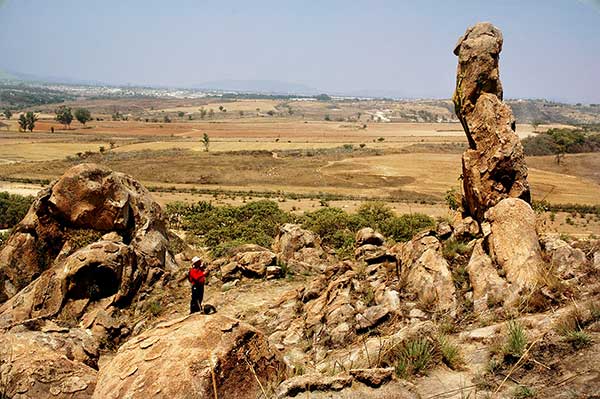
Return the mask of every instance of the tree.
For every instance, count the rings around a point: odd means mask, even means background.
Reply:
[[[206,152],[210,151],[209,150],[210,139],[207,133],[205,133],[204,132],[202,141]]]
[[[11,119],[12,115],[13,115],[10,109],[9,110],[8,108],[4,110],[3,113],[6,118],[7,119]]]
[[[179,111],[178,113],[178,117],[183,118],[185,115],[186,114],[182,111]]]
[[[164,122],[167,123],[171,123],[171,118],[167,115],[165,115],[163,119]]]
[[[85,125],[87,121],[89,121],[92,119],[90,111],[88,109],[80,108],[75,111],[74,115],[77,120],[82,124]]]
[[[206,117],[207,113],[206,109],[202,108],[200,110],[200,115],[201,119],[204,119]]]
[[[19,125],[19,130],[22,131],[26,131],[27,129],[27,120],[25,114],[22,113],[19,117],[18,121]]]
[[[314,98],[319,101],[330,101],[332,98],[328,95],[324,93],[316,96]]]
[[[33,112],[30,111],[25,114],[21,114],[19,117],[19,126],[20,130],[24,131],[28,130],[32,132],[35,126],[36,121],[38,120],[38,116],[33,113]]]
[[[73,119],[73,115],[71,111],[71,108],[64,106],[60,106],[60,107],[56,109],[55,114],[56,112],[56,116],[55,118],[58,122],[62,124],[67,128],[69,127]]]

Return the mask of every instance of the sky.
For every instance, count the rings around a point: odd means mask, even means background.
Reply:
[[[541,98],[569,102],[600,103],[600,0],[441,0],[437,1],[331,0],[222,1],[186,0],[0,0],[0,69],[36,75],[122,84],[188,87],[216,80],[275,80],[306,85],[327,93],[377,93],[410,98],[449,98],[454,90],[457,59],[452,52],[456,41],[471,24],[489,20],[503,31],[504,43],[500,64],[505,98]]]

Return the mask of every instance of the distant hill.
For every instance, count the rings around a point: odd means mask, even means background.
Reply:
[[[19,80],[16,76],[8,72],[1,69],[0,70],[0,81],[12,81]]]
[[[198,84],[191,86],[192,88],[209,90],[232,91],[250,93],[281,94],[306,94],[304,95],[319,94],[318,90],[309,86],[297,83],[272,80],[219,80]]]

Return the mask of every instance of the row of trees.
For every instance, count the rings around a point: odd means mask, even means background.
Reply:
[[[90,111],[83,108],[76,109],[74,113],[72,112],[71,108],[65,106],[61,106],[54,111],[56,115],[55,119],[66,127],[69,127],[74,118],[84,125],[92,119]],[[18,121],[20,130],[25,131],[33,131],[35,124],[39,118],[38,115],[30,111],[29,112],[20,114]],[[12,111],[9,109],[4,109],[3,114],[7,119],[11,119],[13,115]]]
[[[69,127],[75,117],[80,123],[84,125],[92,119],[90,111],[84,108],[76,109],[74,113],[72,113],[71,107],[61,106],[55,110],[56,115],[55,119],[66,127]]]

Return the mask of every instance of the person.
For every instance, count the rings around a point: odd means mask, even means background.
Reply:
[[[200,257],[195,256],[192,260],[192,266],[189,271],[188,278],[192,286],[191,298],[190,307],[190,314],[202,311],[202,304],[204,293],[204,286],[206,279],[207,274],[204,263]]]

